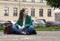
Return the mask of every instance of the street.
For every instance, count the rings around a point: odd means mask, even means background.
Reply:
[[[0,31],[0,41],[60,41],[60,31],[37,31],[37,35],[18,35],[8,34],[10,35],[6,34],[3,34],[3,31]]]

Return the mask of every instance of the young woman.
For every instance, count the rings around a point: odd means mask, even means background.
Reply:
[[[34,31],[34,27],[32,21],[31,16],[28,15],[28,9],[24,8],[21,10],[20,11],[19,17],[15,25],[13,25],[12,29],[14,29],[12,30],[21,34],[29,34],[33,32]]]

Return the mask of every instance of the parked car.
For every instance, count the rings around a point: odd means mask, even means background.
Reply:
[[[16,22],[16,20],[10,20],[7,22],[11,22],[13,24],[17,23]]]
[[[33,24],[36,26],[45,26],[46,22],[44,19],[36,19],[38,20],[34,20]]]
[[[60,22],[56,21],[57,22],[48,21],[47,23],[46,21],[46,26],[50,27],[51,26],[60,26]]]
[[[0,20],[0,26],[4,25],[2,24],[6,22],[2,20]]]
[[[9,24],[9,25],[12,24],[12,25],[16,23],[16,21],[14,20],[10,20],[8,21],[4,21],[6,22],[1,25],[4,27],[8,26],[6,25]]]
[[[60,26],[60,21],[56,21],[57,26]]]

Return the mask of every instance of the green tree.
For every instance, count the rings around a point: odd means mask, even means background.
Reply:
[[[52,7],[60,8],[60,0],[46,0],[48,5],[50,5]]]

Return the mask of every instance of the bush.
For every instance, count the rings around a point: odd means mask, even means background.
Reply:
[[[4,30],[4,27],[2,26],[0,26],[0,30]]]
[[[35,26],[35,30],[44,31],[60,31],[60,27],[58,26],[53,26],[49,27],[43,26]],[[4,30],[5,28],[2,26],[0,26],[0,30]]]
[[[47,27],[41,26],[35,26],[35,30],[46,31],[60,31],[60,27],[58,26]]]

